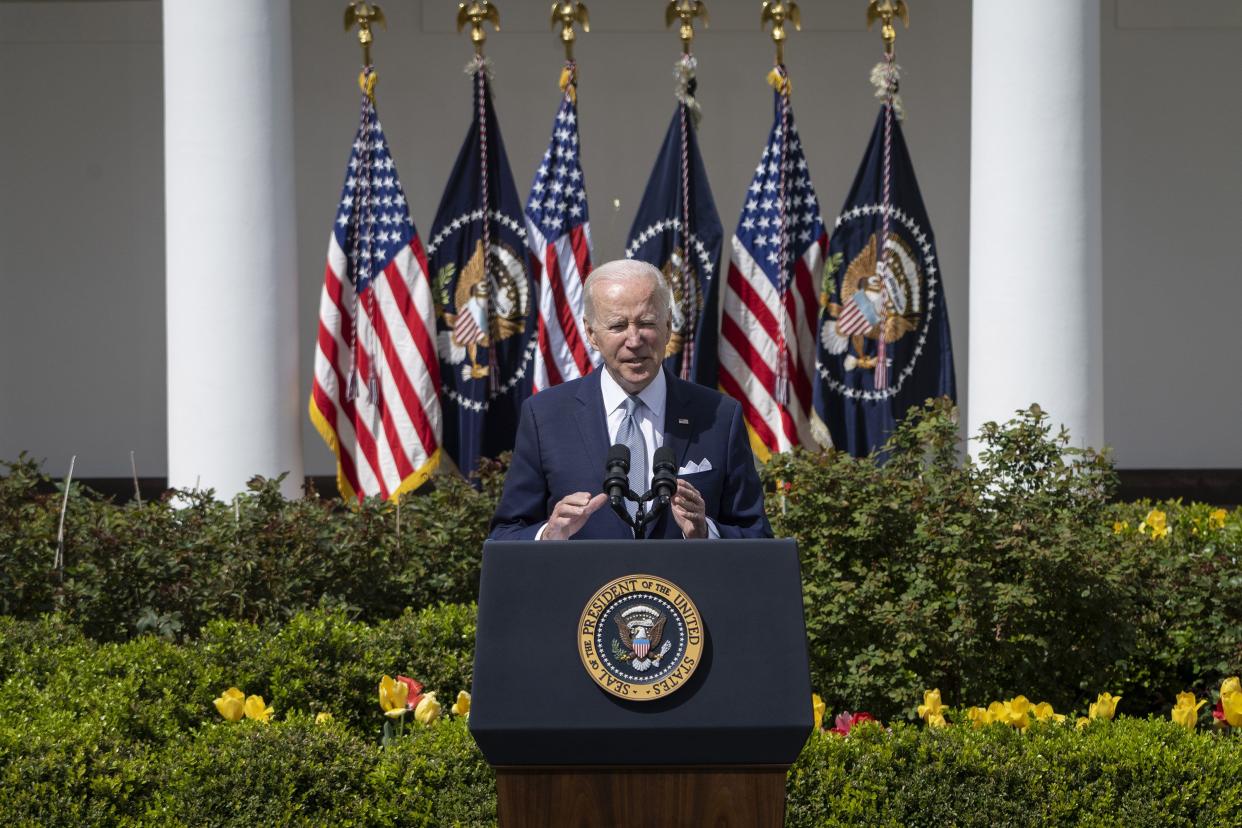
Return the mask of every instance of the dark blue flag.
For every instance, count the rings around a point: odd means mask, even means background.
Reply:
[[[675,375],[715,388],[717,384],[718,299],[717,276],[722,249],[723,232],[699,150],[690,105],[681,102],[674,113],[626,243],[625,257],[648,262],[663,271],[674,295],[673,330],[664,365]],[[694,88],[692,80],[687,91],[692,96]]]
[[[947,309],[933,235],[899,123],[887,104],[881,108],[862,164],[831,234],[828,259],[824,271],[817,348],[817,380],[814,399],[817,435],[823,443],[822,427],[826,426],[833,445],[856,456],[865,456],[880,448],[909,408],[920,406],[928,397],[955,396],[955,378]],[[886,165],[886,128],[889,133]]]
[[[513,448],[520,406],[531,391],[531,364],[535,347],[535,317],[531,310],[531,285],[526,263],[525,221],[493,108],[486,69],[480,61],[474,71],[474,118],[447,184],[432,227],[428,251],[438,307],[437,340],[442,381],[443,445],[463,474],[472,476],[481,457],[494,457]]]

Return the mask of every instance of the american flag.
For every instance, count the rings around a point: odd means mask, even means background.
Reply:
[[[346,178],[329,247],[320,311],[309,417],[337,458],[339,488],[343,497],[392,497],[421,485],[436,468],[440,455],[441,419],[439,368],[434,345],[435,320],[425,252],[410,218],[406,201],[372,98],[364,94],[361,121],[349,158]]]
[[[525,210],[528,245],[538,313],[538,349],[535,355],[533,382],[535,392],[589,373],[600,357],[589,346],[583,326],[583,285],[591,269],[591,240],[584,179],[580,162],[577,120],[575,67],[571,63],[564,72],[563,96],[554,121],[550,143],[535,174]]]
[[[760,460],[800,444],[814,444],[810,429],[818,306],[816,284],[821,273],[827,237],[786,92],[775,92],[775,121],[751,183],[732,243],[732,255],[724,296],[721,328],[719,381],[723,390],[741,402],[754,449]]]

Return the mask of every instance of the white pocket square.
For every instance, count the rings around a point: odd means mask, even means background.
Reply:
[[[704,472],[712,470],[712,466],[708,458],[704,458],[702,461],[696,462],[692,461],[688,463],[677,471],[679,476]]]

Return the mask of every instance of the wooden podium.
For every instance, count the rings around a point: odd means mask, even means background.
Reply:
[[[781,826],[784,818],[785,775],[812,730],[812,711],[797,551],[793,540],[490,542],[484,547],[470,730],[497,775],[498,815],[502,828],[533,826]],[[632,573],[646,573],[674,583],[692,598],[703,624],[703,651],[693,675],[673,692],[648,702],[612,696],[595,683],[580,656],[576,634],[586,605],[604,584]]]

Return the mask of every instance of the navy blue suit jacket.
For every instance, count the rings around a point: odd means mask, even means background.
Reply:
[[[541,391],[523,403],[513,457],[490,529],[491,540],[532,540],[559,500],[575,492],[601,493],[609,441],[600,383],[602,366],[585,377]],[[693,485],[704,497],[707,516],[715,522],[721,538],[772,537],[772,532],[764,511],[763,496],[740,406],[736,401],[706,387],[676,379],[665,370],[667,386],[663,445],[672,448],[680,469],[690,462],[711,461],[709,471],[677,475]],[[633,537],[630,529],[606,504],[589,518],[573,539],[616,539]],[[669,509],[647,530],[650,537],[665,538],[683,537]]]

